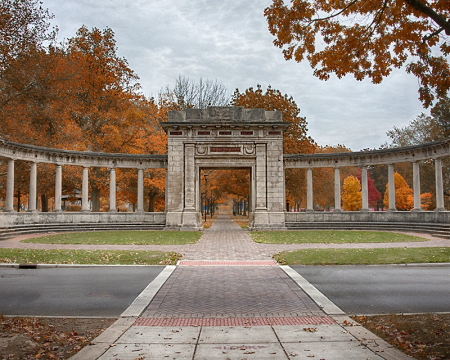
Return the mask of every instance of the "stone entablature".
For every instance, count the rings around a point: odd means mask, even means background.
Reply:
[[[405,147],[366,151],[352,152],[313,154],[288,154],[284,155],[284,164],[285,168],[303,168],[326,167],[368,166],[384,164],[386,165],[404,162],[414,162],[426,160],[443,158],[450,155],[450,139],[445,139],[447,140]]]
[[[20,160],[39,163],[46,163],[87,167],[122,168],[139,168],[143,169],[150,168],[167,168],[167,155],[155,155],[112,153],[103,153],[83,151],[76,151],[56,149],[16,143],[2,138],[0,138],[0,157],[16,160]]]

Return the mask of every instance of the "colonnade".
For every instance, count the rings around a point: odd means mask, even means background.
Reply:
[[[54,212],[62,213],[62,174],[64,166],[82,166],[82,177],[81,200],[82,204],[81,213],[90,213],[89,192],[89,169],[96,168],[107,168],[109,171],[110,213],[116,212],[116,168],[136,169],[138,178],[137,199],[137,213],[144,213],[144,188],[143,184],[144,170],[149,169],[167,169],[167,155],[146,155],[112,154],[61,150],[16,143],[0,138],[0,157],[7,160],[5,212],[14,212],[14,175],[15,161],[20,160],[30,163],[30,171],[28,212],[37,213],[37,168],[40,163],[54,164],[56,166],[55,173],[55,181]]]
[[[4,212],[14,212],[14,174],[15,160],[8,158],[6,189],[6,204]],[[37,212],[37,204],[36,200],[37,194],[37,162],[31,162],[30,167],[29,197],[28,208],[28,212]],[[54,212],[62,212],[62,165],[56,165],[55,176],[55,181]],[[84,165],[82,176],[82,207],[81,212],[86,213],[90,212],[89,193],[89,167]],[[116,168],[109,168],[109,212],[117,212],[116,207]],[[144,192],[143,179],[144,169],[137,169],[138,178],[137,199],[137,208],[136,212],[140,213],[144,213]]]
[[[436,201],[436,207],[435,211],[444,211],[444,195],[442,169],[442,162],[441,158],[434,159],[435,167]],[[422,211],[421,204],[420,175],[419,161],[412,162],[413,168],[413,185],[414,207],[411,211]],[[395,188],[395,182],[394,178],[395,170],[395,164],[390,163],[388,166],[388,179],[389,189],[388,193],[389,203],[389,207],[386,211],[396,211]],[[362,203],[361,211],[369,211],[368,171],[368,166],[361,166],[361,181]],[[338,212],[342,211],[341,204],[341,192],[340,167],[334,167],[334,211]],[[306,211],[310,212],[314,211],[313,194],[313,167],[307,168],[307,174],[306,178],[307,182],[307,204]]]

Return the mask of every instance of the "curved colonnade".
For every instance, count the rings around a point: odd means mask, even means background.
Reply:
[[[161,224],[165,222],[165,213],[145,213],[143,205],[143,170],[148,169],[168,169],[168,155],[112,154],[61,150],[16,143],[0,138],[0,157],[6,159],[8,164],[6,187],[6,207],[0,215],[0,226],[23,224],[128,222],[145,222]],[[444,195],[441,159],[450,155],[450,138],[448,140],[401,148],[345,153],[284,155],[284,168],[305,168],[307,172],[307,211],[303,213],[285,213],[285,223],[337,222],[341,221],[366,222],[404,222],[449,223],[449,214],[444,207]],[[384,164],[388,166],[388,184],[394,184],[395,163],[411,162],[413,166],[414,209],[409,212],[395,211],[395,186],[389,186],[389,211],[378,212],[369,211],[367,172],[368,166]],[[135,168],[138,174],[137,211],[133,213],[116,213],[116,195],[115,168]],[[312,175],[313,169],[323,167],[334,168],[335,208],[334,212],[313,212],[313,186]],[[110,172],[109,180],[110,188],[110,211],[106,213],[92,213],[89,209],[88,180],[89,168],[96,167],[108,168]],[[79,166],[83,168],[82,195],[82,210],[78,213],[64,213],[61,209],[62,185],[62,172],[64,166]],[[362,171],[362,209],[357,212],[341,211],[341,197],[340,169],[344,167],[360,167]],[[39,163],[50,163],[56,165],[55,182],[55,210],[51,213],[41,213],[36,210],[37,167]],[[422,211],[420,203],[420,175],[419,162],[425,160],[435,160],[436,196],[436,210],[432,212]],[[27,213],[18,213],[14,211],[14,163],[18,160],[30,162],[29,208]]]
[[[0,138],[0,158],[7,159],[7,172],[5,208],[0,215],[0,225],[6,225],[52,223],[90,223],[123,222],[152,222],[161,224],[165,223],[165,213],[144,213],[143,175],[144,169],[167,169],[167,155],[146,155],[112,154],[53,149],[37,146],[16,143]],[[133,213],[116,213],[116,168],[129,168],[136,169],[138,175],[137,206],[137,211]],[[83,168],[82,185],[82,210],[78,213],[64,213],[61,208],[62,188],[62,172],[64,166],[79,166]],[[89,177],[89,168],[109,168],[110,200],[110,211],[106,213],[90,213],[88,190]],[[55,207],[53,213],[41,213],[36,210],[37,166],[40,163],[48,163],[56,165],[55,178]],[[15,212],[13,207],[14,197],[14,164],[18,159],[30,163],[29,211],[19,213]]]

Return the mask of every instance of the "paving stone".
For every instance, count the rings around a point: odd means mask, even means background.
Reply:
[[[261,360],[269,359],[272,360],[283,360],[288,359],[282,347],[279,343],[270,343],[266,344],[256,343],[255,344],[249,343],[246,344],[240,343],[234,344],[198,344],[195,356],[195,360],[209,360],[213,359],[236,360],[250,359]]]
[[[306,325],[301,326],[272,326],[281,343],[287,343],[314,342],[320,341],[324,342],[339,341],[355,341],[354,337],[338,325]]]
[[[225,327],[220,326],[216,327],[204,327],[200,335],[199,344],[204,343],[227,344],[241,344],[252,343],[254,344],[277,343],[278,340],[271,326],[243,327]]]
[[[356,340],[351,342],[347,341],[343,342],[316,342],[294,343],[283,343],[283,346],[288,355],[291,359],[300,360],[322,359],[343,360],[382,360],[383,358],[375,354]]]
[[[119,344],[111,348],[98,359],[101,360],[133,360],[140,359],[138,360],[157,359],[192,359],[195,351],[195,345],[179,344]]]
[[[200,331],[201,327],[159,327],[137,326],[132,326],[117,342],[117,344],[122,343],[140,343],[165,344],[169,343],[174,344],[174,343],[183,344],[196,344]]]

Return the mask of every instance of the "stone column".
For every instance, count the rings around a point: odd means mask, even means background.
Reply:
[[[165,174],[165,210],[166,214],[168,210],[168,188],[169,190],[168,181],[168,169],[166,169]]]
[[[54,212],[62,212],[61,206],[62,188],[62,166],[60,165],[56,165],[55,182],[55,205]]]
[[[414,202],[414,206],[413,211],[424,211],[421,207],[420,188],[420,177],[419,162],[415,161],[414,163],[413,161],[413,182]]]
[[[116,207],[116,170],[115,168],[111,168],[110,171],[110,205],[109,212],[113,212],[111,213],[117,212]]]
[[[334,212],[340,212],[341,210],[341,195],[340,176],[340,169],[341,168],[337,167],[334,170]]]
[[[389,163],[388,168],[388,174],[389,194],[388,192],[389,200],[389,207],[388,211],[396,211],[395,196],[395,178],[394,165]]]
[[[143,176],[143,169],[138,169],[138,173],[137,192],[137,212],[140,213],[144,213],[144,196],[143,191],[144,193]]]
[[[188,143],[190,144],[185,144],[185,180],[184,178],[185,184],[185,201],[184,208],[191,211],[195,211],[195,189],[196,191],[195,182],[195,144]]]
[[[89,167],[85,166],[84,168],[83,166],[82,185],[82,208],[81,212],[86,213],[90,212],[89,199]]]
[[[313,204],[313,185],[312,168],[308,168],[307,171],[307,207],[306,211],[308,212],[312,212],[314,211]]]
[[[256,144],[256,194],[256,211],[261,210],[267,210],[267,186],[266,182],[267,180],[267,176],[266,161],[267,163],[266,154],[266,144]]]
[[[14,210],[14,160],[12,159],[8,159],[7,175],[6,194],[6,207],[5,212],[13,212]]]
[[[363,166],[361,169],[362,173],[361,174],[362,196],[362,207],[361,211],[367,211],[369,210],[368,203],[368,183],[367,166]]]
[[[256,201],[255,197],[256,191],[256,182],[255,177],[256,179],[255,172],[255,168],[254,164],[251,168],[250,173],[250,189],[249,193],[250,197],[250,208],[251,212],[254,212],[256,208]]]
[[[37,174],[37,163],[33,162],[32,161],[30,168],[30,180],[29,193],[29,197],[28,212],[37,212],[36,205]]]
[[[443,186],[442,167],[442,163],[441,159],[435,159],[435,165],[436,197],[436,207],[435,211],[445,211],[444,202],[444,191]]]

